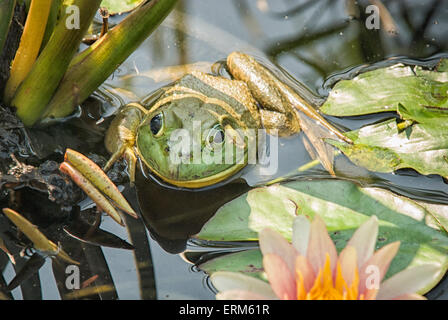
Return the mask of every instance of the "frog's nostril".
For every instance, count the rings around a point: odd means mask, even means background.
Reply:
[[[163,114],[161,113],[159,113],[152,118],[150,122],[150,129],[153,134],[156,135],[160,134],[162,130],[161,130],[163,126]]]

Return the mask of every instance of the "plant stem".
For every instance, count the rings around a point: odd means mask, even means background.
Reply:
[[[19,47],[17,51],[11,67],[10,77],[6,85],[4,96],[5,102],[9,104],[19,86],[28,74],[30,71],[38,55],[40,49],[46,26],[47,21],[51,6],[52,0],[33,0],[27,17],[23,33],[21,38]]]
[[[51,101],[44,117],[57,118],[66,116],[73,112],[74,108],[81,103],[102,84],[131,53],[150,35],[169,13],[178,0],[152,0],[144,3],[137,9],[90,47],[73,59],[55,95]]]
[[[58,22],[49,41],[37,60],[33,68],[18,90],[11,104],[17,108],[17,114],[26,126],[32,126],[42,115],[44,111],[66,71],[72,58],[76,54],[83,36],[88,28],[94,16],[100,5],[101,0],[65,0],[61,11],[62,17]],[[79,18],[79,24],[75,23],[77,18]]]
[[[308,162],[298,168],[287,174],[283,176],[279,177],[267,182],[266,185],[271,185],[277,183],[279,183],[285,181],[290,178],[295,177],[300,172],[304,172],[322,163],[319,159],[315,159]],[[334,156],[338,156],[341,152],[340,150],[335,150],[334,152]]]
[[[15,0],[3,0],[0,4],[0,55],[7,37],[10,25],[13,15],[16,2]]]
[[[44,35],[44,37],[42,41],[41,50],[45,47],[49,40],[53,32],[58,20],[58,18],[62,4],[63,0],[53,0],[52,6],[50,10],[50,12],[47,23],[46,29]]]

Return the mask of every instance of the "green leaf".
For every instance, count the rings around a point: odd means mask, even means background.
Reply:
[[[296,215],[302,214],[313,217],[316,212],[324,219],[331,237],[339,250],[343,249],[354,231],[372,215],[377,215],[380,225],[377,245],[377,249],[390,242],[401,241],[400,249],[393,261],[386,277],[396,273],[407,267],[430,263],[438,264],[441,271],[437,278],[424,292],[436,285],[448,268],[448,238],[445,232],[430,226],[434,224],[434,217],[440,216],[440,207],[436,210],[430,206],[426,207],[412,200],[379,188],[363,188],[349,181],[332,179],[326,180],[300,181],[254,189],[223,206],[217,212],[204,226],[196,238],[205,240],[234,241],[256,240],[258,232],[266,227],[273,228],[287,238],[291,238],[293,220]],[[232,264],[228,263],[223,256],[214,261],[213,267],[206,270],[227,270]],[[256,266],[260,265],[260,260],[255,259],[250,263]],[[248,264],[246,260],[243,264]]]
[[[96,42],[73,58],[62,80],[60,81],[58,89],[46,107],[46,111],[42,117],[43,122],[48,119],[64,117],[72,113],[75,108],[92,94],[116,69],[119,65],[123,63],[158,26],[171,11],[177,2],[177,0],[156,0],[152,1],[146,1],[136,10],[131,13],[117,25],[108,31],[101,41]],[[77,88],[76,95],[73,94],[73,87]]]
[[[262,280],[267,280],[266,276],[263,270],[262,263],[262,255],[260,249],[251,249],[249,250],[244,250],[239,252],[227,254],[216,258],[211,259],[199,265],[199,268],[209,274],[211,274],[217,271],[225,271],[238,272],[249,275]]]
[[[11,22],[13,17],[14,10],[16,2],[15,0],[11,1],[0,1],[0,53],[2,52],[4,44],[6,40]]]
[[[446,126],[439,125],[437,126],[430,123],[414,124],[407,127],[403,130],[395,119],[391,119],[380,123],[367,126],[355,131],[348,132],[347,135],[354,142],[353,146],[337,142],[327,141],[340,149],[351,161],[372,171],[385,172],[391,172],[403,168],[412,168],[420,173],[425,175],[432,174],[437,174],[448,178],[448,131]]]
[[[402,119],[415,121],[418,123],[426,123],[438,126],[442,126],[447,127],[448,125],[448,108],[443,108],[431,106],[422,106],[418,108],[407,108],[399,103],[397,111]]]
[[[433,80],[439,81],[442,82],[447,82],[448,80],[448,59],[441,59],[437,66],[436,65],[435,71],[427,70],[419,66],[415,67],[415,71],[417,75],[427,77]]]
[[[103,0],[101,4],[101,7],[106,7],[110,15],[117,14],[127,12],[132,10],[142,3],[142,2],[146,0]]]
[[[339,116],[347,116],[362,115],[381,112],[397,111],[399,104],[403,105],[408,110],[430,106],[436,108],[448,108],[447,96],[448,84],[448,73],[445,69],[446,61],[441,61],[438,71],[431,71],[425,70],[420,67],[412,67],[399,64],[362,73],[351,80],[340,80],[332,89],[327,100],[321,107],[321,111],[328,115]]]
[[[359,166],[365,167],[369,170],[379,172],[390,172],[399,168],[402,162],[398,155],[390,149],[376,146],[371,146],[359,143],[350,144],[332,139],[325,139],[325,141],[338,148],[354,163]]]

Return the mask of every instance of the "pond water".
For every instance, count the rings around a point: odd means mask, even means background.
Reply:
[[[385,65],[396,61],[431,66],[448,51],[448,1],[384,1],[396,23],[397,34],[386,33],[383,28],[368,31],[365,26],[367,1],[359,1],[359,18],[349,18],[345,1],[341,0],[250,0],[185,0],[179,2],[176,8],[161,25],[118,69],[83,107],[81,117],[69,120],[66,128],[53,144],[35,146],[35,150],[45,156],[58,160],[67,146],[87,154],[93,152],[107,157],[102,140],[104,132],[118,108],[126,102],[144,100],[162,86],[167,85],[190,69],[227,74],[218,66],[231,51],[240,51],[253,55],[317,106],[323,102],[331,87],[337,80],[350,77],[367,68]],[[219,206],[250,187],[266,180],[249,167],[240,176],[246,183],[193,193],[166,188],[142,174],[138,174],[135,187],[124,184],[124,194],[135,208],[140,208],[143,222],[127,219],[128,230],[119,226],[108,217],[102,217],[101,228],[135,245],[135,251],[71,241],[71,249],[82,252],[87,265],[82,270],[85,279],[97,274],[101,276],[101,284],[111,287],[95,297],[105,299],[138,299],[142,298],[171,299],[214,299],[214,292],[209,288],[205,274],[197,270],[189,260],[195,261],[204,253],[226,249],[187,241],[189,236],[195,234]],[[402,170],[394,174],[377,174],[354,166],[345,157],[339,156],[336,160],[336,171],[339,176],[355,180],[366,185],[384,187],[412,198],[448,204],[448,186],[440,176],[422,176],[410,170]],[[311,160],[299,135],[281,141],[279,149],[280,170],[268,180],[290,172]],[[55,272],[56,267],[47,259],[33,283],[42,288],[40,297],[44,299],[60,299],[63,285]],[[326,117],[341,128],[353,129],[391,116],[391,113],[373,116],[342,118]],[[324,177],[329,176],[319,165],[303,173],[299,177]],[[58,126],[44,131],[37,131],[30,134],[34,142],[58,130]],[[15,276],[12,265],[7,263],[3,275],[7,283]],[[434,298],[446,298],[443,284],[429,294]],[[36,297],[29,293],[23,294],[20,287],[11,291],[14,298]],[[89,200],[81,202],[81,210],[93,206]],[[232,250],[253,244],[236,244]],[[67,138],[72,133],[76,138]],[[122,19],[116,16],[112,21]]]

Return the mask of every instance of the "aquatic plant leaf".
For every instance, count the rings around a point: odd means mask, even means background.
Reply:
[[[350,144],[330,139],[326,139],[325,141],[337,147],[354,163],[359,166],[361,166],[373,171],[380,172],[390,172],[395,170],[401,165],[401,159],[396,153],[389,149],[376,146],[372,146],[361,144]]]
[[[93,227],[86,222],[80,219],[77,219],[70,224],[63,227],[63,230],[68,234],[74,238],[87,243],[99,246],[104,246],[113,248],[117,248],[131,250],[135,248],[126,241],[111,233],[102,229]]]
[[[119,208],[133,217],[138,218],[137,214],[130,205],[112,181],[108,177],[101,168],[88,158],[82,154],[74,150],[67,148],[64,156],[64,160],[68,162],[99,190],[113,201]]]
[[[87,287],[67,293],[62,299],[69,300],[81,299],[94,295],[102,294],[112,292],[116,289],[111,285],[103,285],[99,286],[95,286]]]
[[[39,271],[40,268],[44,265],[45,261],[45,257],[35,252],[32,256],[24,265],[16,275],[7,286],[7,291],[11,291],[20,285],[26,280]]]
[[[127,12],[132,10],[142,3],[145,0],[103,0],[101,3],[101,7],[104,7],[108,9],[109,14],[113,15],[122,13]]]
[[[407,108],[401,104],[398,104],[397,111],[400,116],[403,120],[410,120],[414,121],[418,123],[426,123],[434,125],[448,127],[448,108],[443,108],[431,106],[421,106],[418,108]]]
[[[262,280],[267,280],[266,276],[263,270],[262,261],[262,255],[260,249],[252,249],[248,250],[244,250],[239,252],[226,254],[209,260],[197,266],[207,274],[211,274],[217,271],[225,271],[238,272],[246,274]]]
[[[448,206],[439,204],[429,203],[418,201],[418,204],[426,209],[431,213],[433,220],[431,223],[431,219],[428,219],[427,224],[432,226],[441,228],[448,232]]]
[[[405,168],[411,168],[424,175],[433,174],[437,174],[448,178],[448,128],[444,126],[427,123],[409,125],[404,129],[400,128],[401,124],[397,124],[396,119],[390,119],[377,124],[370,125],[357,130],[346,133],[354,142],[353,146],[348,146],[328,141],[337,147],[356,164],[363,166],[372,171],[385,172],[391,172],[398,169]]]
[[[34,248],[42,253],[56,256],[69,263],[75,264],[79,264],[78,262],[70,258],[70,257],[65,251],[60,248],[53,242],[48,239],[38,228],[25,218],[15,211],[11,209],[7,208],[3,208],[2,211],[18,228],[21,231],[33,242]]]
[[[288,239],[291,239],[292,223],[295,216],[301,214],[312,217],[316,212],[322,217],[338,250],[344,248],[354,231],[372,215],[376,215],[379,221],[378,248],[395,241],[401,241],[400,249],[393,261],[386,277],[396,273],[409,266],[415,266],[427,263],[436,263],[441,271],[437,278],[424,292],[434,287],[448,269],[448,237],[444,231],[429,226],[427,220],[433,221],[435,214],[430,207],[425,207],[410,199],[379,188],[361,188],[357,184],[343,180],[329,179],[327,180],[299,181],[254,189],[221,207],[196,236],[200,239],[216,241],[238,241],[257,240],[257,233],[267,226],[279,232]],[[257,265],[255,260],[252,264]]]
[[[441,59],[435,69],[438,72],[430,71],[432,70],[427,70],[419,66],[416,66],[415,71],[416,75],[422,75],[436,81],[444,82],[448,81],[448,59]]]
[[[124,226],[124,223],[119,213],[113,206],[105,196],[80,172],[76,169],[68,162],[63,162],[60,166],[60,171],[66,174],[93,200],[99,208],[100,208],[105,212],[120,225]]]
[[[430,71],[417,67],[406,66],[402,64],[396,64],[388,67],[362,73],[350,80],[342,80],[336,83],[325,102],[320,109],[325,114],[336,116],[347,116],[362,115],[381,112],[392,112],[397,111],[399,104],[403,105],[407,110],[418,109],[426,106],[430,106],[436,108],[448,108],[448,96],[447,92],[448,88],[448,73],[444,67],[446,63],[442,59],[440,71]]]

